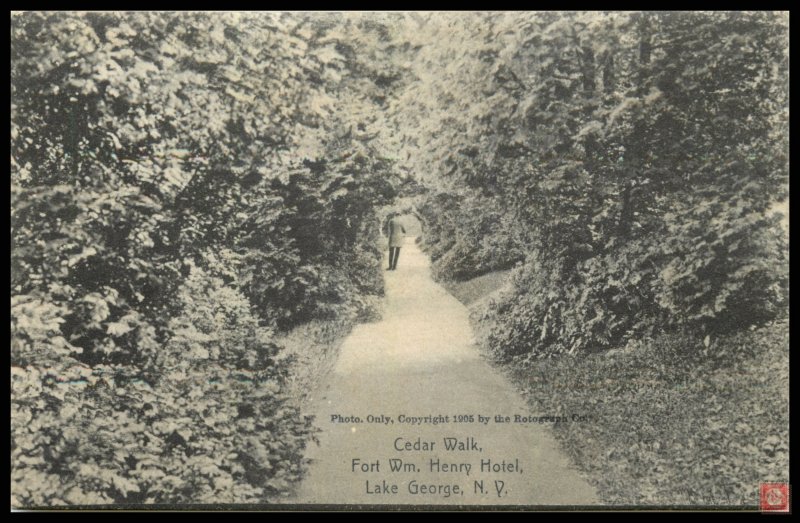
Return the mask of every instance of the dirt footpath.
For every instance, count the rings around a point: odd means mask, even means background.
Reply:
[[[397,271],[385,271],[387,297],[382,321],[358,326],[343,344],[340,357],[327,385],[318,393],[311,410],[321,431],[319,446],[312,444],[307,454],[312,460],[309,477],[304,481],[292,503],[329,504],[584,505],[597,503],[593,489],[581,479],[558,449],[547,424],[513,422],[516,416],[545,416],[550,413],[532,413],[510,383],[481,358],[473,344],[467,309],[431,279],[427,258],[409,237],[401,251]],[[511,418],[498,424],[497,416]]]

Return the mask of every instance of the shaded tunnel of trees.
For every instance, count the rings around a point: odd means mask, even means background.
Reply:
[[[424,243],[438,278],[462,280],[513,267],[512,291],[494,308],[490,341],[500,354],[540,357],[590,354],[620,347],[632,339],[678,332],[692,340],[691,350],[708,351],[717,337],[785,317],[788,297],[788,238],[774,209],[788,198],[788,16],[771,13],[468,13],[440,18],[434,13],[347,14],[259,13],[25,13],[11,18],[11,229],[12,493],[17,506],[120,503],[257,502],[288,491],[304,474],[303,450],[313,431],[284,388],[289,363],[276,339],[313,318],[359,322],[370,316],[371,298],[383,295],[379,214],[406,198],[424,220]]]

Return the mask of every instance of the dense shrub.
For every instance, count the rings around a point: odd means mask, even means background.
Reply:
[[[422,239],[422,245],[433,262],[437,262],[446,252],[454,247],[456,241],[453,233],[458,221],[458,211],[462,198],[458,195],[445,192],[437,192],[424,195],[418,207],[419,211],[425,219],[425,228]]]
[[[788,105],[787,19],[782,13],[542,13],[517,18],[501,13],[457,23],[451,40],[439,51],[456,60],[431,90],[436,102],[420,101],[420,105],[459,105],[443,119],[441,128],[431,125],[423,143],[436,172],[425,208],[431,231],[426,239],[437,276],[466,279],[525,256],[525,267],[514,281],[516,289],[498,304],[493,342],[509,353],[532,352],[542,355],[594,352],[622,345],[629,339],[662,331],[686,332],[702,338],[769,322],[786,314],[788,290],[787,233],[771,210],[787,197]]]
[[[18,506],[48,506],[65,504],[258,502],[287,489],[305,471],[301,455],[310,431],[310,422],[290,406],[284,387],[288,362],[281,359],[270,329],[259,326],[248,301],[237,291],[199,267],[192,267],[178,294],[179,313],[168,322],[172,335],[146,367],[140,369],[124,364],[84,365],[64,355],[44,366],[40,360],[26,361],[25,354],[45,352],[45,343],[58,346],[36,333],[57,332],[57,323],[47,326],[48,307],[16,302],[16,354],[21,357],[12,368],[12,459],[13,505]],[[139,329],[132,319],[124,319],[110,328],[114,340]]]
[[[382,292],[375,232],[371,230],[376,208],[392,199],[397,180],[391,163],[381,159],[360,115],[394,87],[371,81],[376,69],[393,76],[392,66],[351,52],[355,42],[379,42],[384,25],[337,17],[309,28],[304,17],[289,13],[72,13],[26,12],[13,15],[11,23],[11,150],[12,504],[17,507],[80,503],[265,501],[288,490],[303,474],[302,451],[310,429],[283,386],[289,367],[274,342],[275,333],[316,318],[348,324],[374,315],[374,300]],[[348,27],[346,37],[334,30],[337,23]],[[335,95],[349,103],[331,104]]]
[[[286,183],[275,179],[265,191],[264,202],[242,227],[236,249],[243,253],[241,268],[242,286],[262,319],[284,330],[317,318],[369,316],[362,303],[366,295],[377,296],[383,293],[383,283],[379,267],[382,254],[378,247],[379,230],[375,225],[376,219],[375,208],[388,202],[397,193],[389,182],[392,175],[389,164],[359,156],[317,165],[309,165],[299,174],[292,175]]]
[[[691,337],[716,336],[753,325],[761,325],[786,313],[788,267],[785,242],[780,230],[766,228],[750,230],[752,236],[735,241],[738,251],[718,248],[685,250],[683,256],[672,258],[664,257],[664,246],[679,244],[676,238],[661,243],[654,238],[644,238],[631,242],[607,255],[593,257],[578,263],[573,270],[566,270],[562,260],[545,258],[536,251],[512,280],[514,289],[499,299],[495,307],[486,311],[494,326],[490,335],[493,345],[510,355],[525,352],[541,354],[594,352],[624,345],[629,340],[664,332],[680,332]],[[716,245],[725,245],[731,233],[722,232]],[[714,232],[706,231],[705,238],[713,237]],[[665,269],[655,270],[667,260]]]
[[[444,192],[426,195],[421,201],[419,208],[426,220],[426,228],[423,238],[423,244],[433,260],[433,274],[435,279],[463,281],[492,271],[510,268],[524,258],[524,251],[515,235],[516,230],[509,215],[500,208],[496,199],[471,195],[458,196]]]

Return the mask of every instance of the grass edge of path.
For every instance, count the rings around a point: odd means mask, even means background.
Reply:
[[[788,482],[789,373],[788,321],[781,321],[719,340],[720,351],[731,358],[711,361],[675,357],[688,342],[674,335],[643,341],[623,350],[577,358],[567,357],[544,360],[523,357],[501,362],[487,345],[485,333],[489,326],[482,323],[480,311],[491,303],[491,297],[502,291],[509,271],[500,271],[462,282],[441,282],[443,286],[469,309],[476,342],[483,355],[508,378],[523,395],[535,416],[582,416],[591,421],[553,424],[552,428],[559,445],[584,478],[596,488],[601,500],[610,505],[688,506],[758,508],[758,491],[760,482]]]

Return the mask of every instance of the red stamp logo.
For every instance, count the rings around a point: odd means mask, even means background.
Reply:
[[[762,483],[760,487],[760,508],[762,512],[789,512],[789,496],[790,492],[788,483]]]

